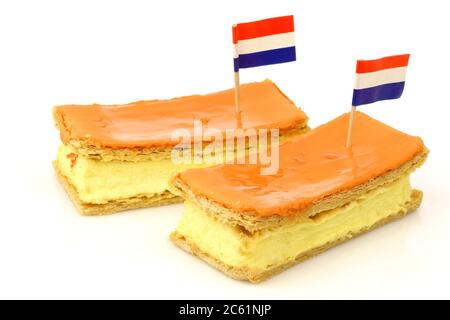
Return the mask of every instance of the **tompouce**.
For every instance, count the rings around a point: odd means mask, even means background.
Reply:
[[[171,138],[175,130],[193,131],[195,121],[203,123],[207,127],[223,132],[236,127],[236,119],[233,89],[205,95],[197,95],[166,100],[140,101],[123,105],[67,105],[55,107],[53,112],[55,121],[60,133],[62,142],[54,166],[59,177],[71,197],[82,213],[87,215],[106,214],[131,209],[180,202],[181,198],[177,197],[168,190],[169,179],[175,174],[188,168],[211,166],[207,161],[188,164],[175,164],[171,158],[172,149],[179,143]],[[261,128],[270,129],[275,128],[279,130],[280,138],[285,140],[308,131],[307,117],[271,80],[241,85],[241,119],[242,129]],[[192,139],[202,139],[205,137],[196,137],[194,131]]]
[[[280,161],[278,175],[262,176],[257,165],[224,164],[209,168],[188,170],[177,175],[172,181],[171,190],[185,199],[185,209],[176,231],[171,234],[172,241],[183,249],[194,254],[233,278],[258,282],[310,257],[318,254],[344,241],[401,217],[415,210],[421,204],[422,192],[410,187],[409,175],[426,160],[428,151],[420,138],[408,135],[390,127],[357,111],[354,132],[353,147],[345,148],[349,114],[345,114],[307,133],[281,145],[279,151]]]

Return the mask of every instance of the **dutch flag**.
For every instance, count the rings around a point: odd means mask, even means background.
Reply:
[[[241,23],[233,26],[234,64],[234,71],[237,72],[242,68],[247,68],[293,61],[297,60],[296,59],[294,32],[294,19],[291,14],[290,16],[277,17],[253,22]]]
[[[402,95],[404,89],[406,73],[410,54],[391,56],[375,60],[357,60],[355,87],[353,93],[352,106],[356,106],[368,104],[381,100],[396,99]]]

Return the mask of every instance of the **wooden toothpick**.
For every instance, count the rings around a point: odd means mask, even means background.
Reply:
[[[351,109],[349,121],[347,134],[346,147],[349,148],[352,146],[352,140],[353,130],[356,112],[356,107],[352,105]]]
[[[240,85],[239,72],[234,72],[235,91],[235,109],[237,114],[239,114],[241,110],[240,109]]]

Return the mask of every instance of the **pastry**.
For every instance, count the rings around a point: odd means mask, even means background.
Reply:
[[[349,114],[345,114],[305,134],[283,144],[279,148],[280,163],[278,173],[273,175],[261,175],[260,164],[224,164],[202,169],[191,169],[177,174],[171,181],[171,191],[184,198],[184,213],[177,228],[171,235],[171,240],[180,247],[204,260],[235,279],[259,282],[293,265],[354,237],[414,211],[421,204],[422,192],[411,187],[409,180],[410,174],[425,161],[428,151],[419,137],[407,135],[358,111],[355,120],[352,148],[345,148]]]
[[[306,115],[269,80],[241,85],[241,112],[238,117],[235,113],[233,89],[205,95],[197,95],[165,100],[141,101],[123,105],[65,105],[55,107],[53,112],[56,125],[60,132],[62,142],[54,166],[59,177],[71,197],[85,215],[106,214],[129,209],[172,203],[182,200],[167,189],[170,176],[187,168],[211,166],[211,163],[202,159],[202,149],[195,155],[201,159],[192,163],[173,163],[172,152],[180,143],[172,138],[175,131],[181,130],[191,134],[192,140],[187,141],[190,146],[197,139],[203,143],[203,136],[198,134],[193,123],[198,122],[205,128],[225,131],[233,128],[278,129],[282,140],[308,131]]]

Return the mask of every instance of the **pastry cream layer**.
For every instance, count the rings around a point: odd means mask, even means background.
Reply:
[[[329,243],[373,225],[379,221],[393,214],[407,210],[405,206],[410,199],[412,190],[409,181],[409,176],[405,176],[388,186],[383,186],[371,191],[361,198],[342,207],[321,213],[312,218],[286,224],[276,228],[264,230],[250,236],[240,232],[238,228],[220,222],[191,202],[185,202],[185,211],[176,231],[185,237],[187,241],[196,245],[199,249],[228,266],[247,269],[257,273],[285,264],[293,260],[302,253]]]
[[[183,170],[207,166],[209,164],[175,164],[169,159],[154,161],[149,160],[145,161],[132,162],[126,161],[110,161],[106,162],[92,159],[76,154],[73,148],[62,144],[59,149],[57,163],[61,172],[70,182],[78,192],[80,200],[87,203],[100,204],[113,200],[123,199],[143,195],[159,194],[167,190],[169,180],[175,174]]]

